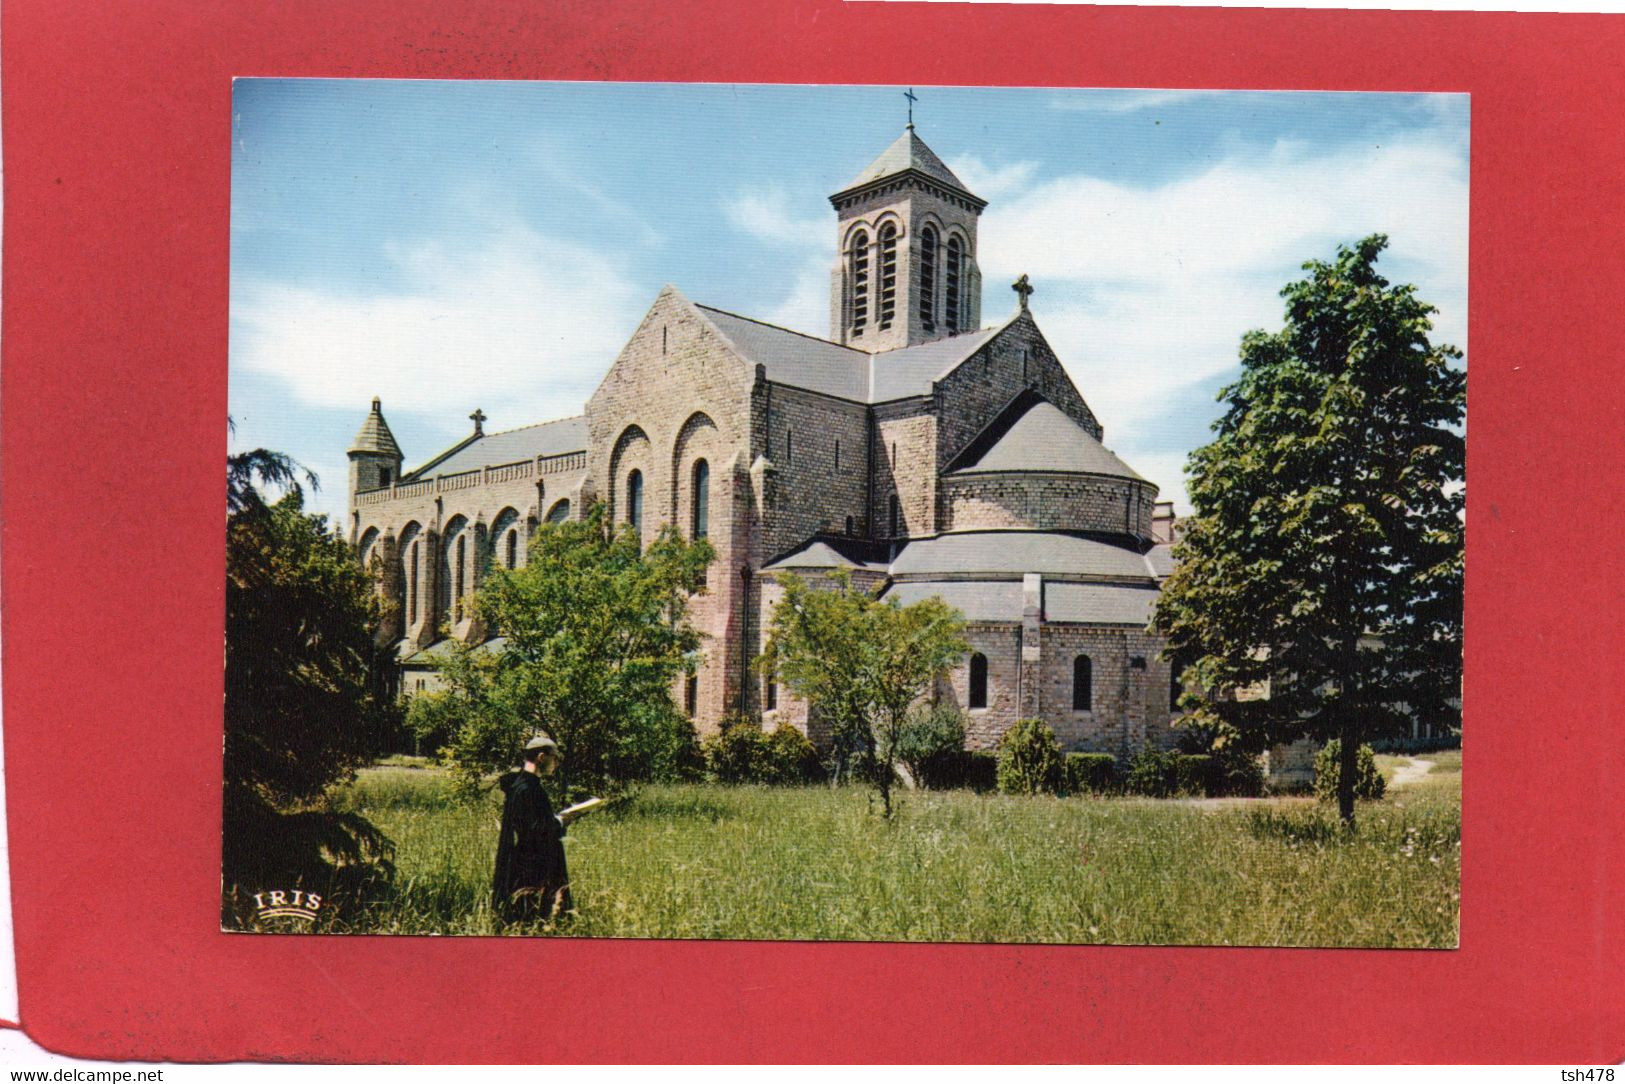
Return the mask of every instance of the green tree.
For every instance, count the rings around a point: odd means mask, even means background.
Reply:
[[[1305,263],[1308,276],[1285,287],[1286,323],[1280,333],[1250,332],[1242,342],[1240,379],[1220,394],[1227,406],[1211,443],[1192,454],[1187,469],[1194,515],[1184,522],[1175,570],[1164,586],[1154,622],[1175,652],[1196,661],[1185,676],[1204,692],[1191,718],[1255,747],[1305,736],[1341,740],[1339,813],[1352,827],[1357,750],[1364,740],[1398,728],[1409,716],[1455,726],[1461,673],[1465,380],[1458,350],[1429,342],[1433,308],[1417,299],[1412,285],[1390,285],[1374,267],[1388,240],[1377,234],[1338,251],[1336,261]]]
[[[303,808],[375,754],[393,722],[391,707],[374,695],[374,634],[378,606],[371,582],[344,541],[331,533],[325,516],[305,514],[297,465],[279,453],[258,450],[228,458],[227,475],[223,865],[228,919],[242,920],[233,910],[232,887],[354,889],[387,869],[388,841],[361,817]],[[260,491],[266,485],[285,488],[285,496],[271,504]]]
[[[842,570],[831,589],[814,588],[792,574],[779,577],[786,593],[773,610],[766,660],[788,687],[822,713],[838,740],[856,743],[872,768],[872,779],[880,794],[885,816],[890,817],[895,769],[914,703],[968,651],[961,615],[935,596],[904,608],[894,600],[882,601],[859,587]]]
[[[694,741],[693,726],[672,703],[672,683],[697,666],[701,635],[687,620],[689,596],[704,591],[706,570],[715,553],[705,540],[687,541],[669,526],[645,549],[630,526],[615,529],[598,503],[581,520],[541,526],[530,545],[528,562],[521,570],[493,570],[475,595],[474,606],[494,634],[505,639],[500,651],[474,645],[455,648],[443,665],[452,716],[460,720],[447,748],[464,792],[478,792],[485,774],[511,764],[526,735],[541,728],[553,736],[563,756],[557,782],[563,793],[657,775],[677,765]]]
[[[304,513],[302,493],[294,488],[273,505],[251,506],[227,519],[225,734],[225,776],[228,787],[249,789],[274,804],[288,805],[313,799],[376,753],[390,714],[373,695],[374,632],[378,606],[371,582],[346,543],[329,531],[325,516]]]

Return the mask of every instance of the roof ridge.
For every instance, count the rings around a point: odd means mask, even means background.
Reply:
[[[488,432],[480,434],[481,438],[508,434],[546,426],[560,424],[564,422],[583,419],[585,414],[563,417],[516,427],[506,430]]]
[[[839,348],[864,357],[874,356],[867,352],[827,339],[753,317],[697,302],[691,302],[695,307],[709,312],[725,315],[801,337]]]

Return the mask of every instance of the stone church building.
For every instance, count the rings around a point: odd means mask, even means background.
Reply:
[[[1171,674],[1147,626],[1162,578],[1170,571],[1171,513],[1146,480],[1105,447],[1103,428],[1035,322],[1025,275],[1014,287],[1011,315],[984,328],[977,222],[985,206],[921,139],[913,126],[830,199],[835,216],[829,338],[817,338],[695,302],[670,285],[661,291],[579,416],[488,434],[478,410],[470,436],[409,471],[376,398],[350,450],[350,535],[363,562],[377,561],[393,622],[379,634],[397,647],[403,692],[432,686],[443,633],[470,642],[488,636],[463,602],[488,568],[523,566],[527,540],[539,525],[579,515],[594,500],[650,539],[665,522],[710,540],[718,555],[691,617],[708,638],[703,666],[674,692],[703,735],[733,710],[821,735],[816,717],[751,665],[761,651],[781,572],[823,581],[836,569],[904,604],[937,594],[965,615],[972,651],[944,689],[966,712],[970,746],[987,749],[1017,717],[1042,717],[1067,748],[1127,754],[1147,745],[1171,746]]]

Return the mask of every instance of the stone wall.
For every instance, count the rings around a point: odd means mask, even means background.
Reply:
[[[849,516],[852,521],[854,535],[863,536],[867,526],[865,518],[869,484],[868,412],[864,405],[774,383],[768,389],[765,448],[777,474],[778,504],[764,517],[762,557],[765,561],[802,543],[816,532],[844,534]]]
[[[876,406],[871,453],[875,477],[870,510],[872,539],[891,539],[890,511],[892,495],[897,495],[900,515],[897,537],[925,536],[935,533],[938,474],[937,445],[938,419],[931,410],[929,399],[913,399]]]
[[[993,472],[946,476],[942,483],[943,516],[940,530],[1019,528],[1043,530],[1122,532],[1149,536],[1155,488],[1148,483],[1091,475],[1029,472]]]
[[[938,432],[938,461],[946,465],[970,443],[1018,393],[1032,386],[1097,439],[1102,439],[1101,427],[1030,316],[1024,312],[969,360],[936,384],[935,411],[942,422]]]

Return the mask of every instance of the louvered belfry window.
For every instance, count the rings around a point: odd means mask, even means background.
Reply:
[[[895,225],[887,223],[879,232],[880,255],[880,281],[879,328],[886,329],[892,325],[896,309],[897,259],[897,230]]]
[[[850,252],[852,325],[855,334],[860,334],[868,321],[869,293],[869,244],[867,232],[860,230],[854,235]]]
[[[935,293],[938,252],[938,240],[936,232],[932,227],[926,226],[921,233],[921,255],[919,289],[919,315],[923,327],[927,332],[935,329]]]
[[[956,237],[951,237],[946,244],[947,252],[945,276],[944,321],[947,331],[951,334],[959,332],[961,319],[960,304],[960,287],[963,255],[960,240]]]

